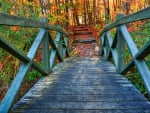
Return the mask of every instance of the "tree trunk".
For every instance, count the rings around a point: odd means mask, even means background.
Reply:
[[[76,8],[77,7],[73,7],[74,12],[73,15],[74,25],[79,25],[79,23],[78,12]],[[73,0],[70,0],[70,4],[73,6],[75,6],[75,2],[74,4]]]
[[[87,0],[86,5],[86,14],[89,14],[87,15],[88,17],[88,24],[91,25],[92,25],[92,12],[90,10],[90,4],[89,0]]]
[[[97,14],[96,16],[97,9],[96,5],[97,1],[95,0],[93,0],[93,23],[95,26],[96,22]]]
[[[105,12],[105,19],[106,23],[108,23],[110,18],[110,13],[109,0],[107,0],[107,3],[106,0],[103,0],[104,4]]]
[[[84,5],[83,3],[84,7],[84,24],[87,25],[87,21],[86,14],[87,16],[86,7],[86,0],[84,0]]]
[[[65,0],[65,10],[66,16],[65,14],[66,21],[67,19],[66,26],[65,25],[66,29],[67,30],[68,30],[69,22],[69,15],[68,4],[68,0]]]

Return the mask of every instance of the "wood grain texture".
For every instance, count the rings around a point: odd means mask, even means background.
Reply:
[[[126,78],[121,75],[117,74],[114,66],[110,63],[106,61],[101,58],[80,58],[70,58],[64,62],[55,67],[55,71],[49,76],[43,78],[35,84],[33,88],[13,107],[11,113],[150,113],[150,104],[139,92]]]

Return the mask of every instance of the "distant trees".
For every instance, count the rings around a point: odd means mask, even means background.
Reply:
[[[114,19],[118,13],[123,13],[127,15],[140,9],[150,6],[150,0],[12,0],[14,1],[6,0],[1,0],[0,3],[0,11],[2,12],[9,13],[13,15],[17,15],[30,18],[38,19],[42,17],[44,17],[48,18],[49,22],[52,24],[60,25],[65,27],[66,29],[68,25],[77,25],[81,24],[92,25],[101,24],[101,22],[105,22],[107,23],[110,21],[114,20]]]

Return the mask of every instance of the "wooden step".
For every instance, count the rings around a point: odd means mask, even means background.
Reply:
[[[86,38],[84,39],[77,39],[72,42],[74,43],[96,43],[96,42],[95,38]]]
[[[74,30],[73,28],[74,32],[86,31],[89,31],[89,28],[81,28],[83,29],[79,28],[75,28]]]
[[[88,35],[93,33],[90,31],[77,31],[79,32],[74,32],[75,35]]]
[[[91,29],[89,27],[85,26],[77,26],[73,28],[74,32],[78,32],[89,31]]]

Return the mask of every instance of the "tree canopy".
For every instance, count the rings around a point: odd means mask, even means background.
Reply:
[[[90,25],[94,25],[98,24],[103,25],[103,23],[107,23],[113,21],[118,13],[123,13],[127,15],[134,12],[138,10],[146,7],[150,5],[150,0],[1,0],[0,5],[0,12],[4,13],[8,13],[12,15],[15,15],[29,18],[38,19],[44,17],[48,18],[49,22],[52,24],[64,26],[65,28],[69,25],[74,25],[83,24]]]

